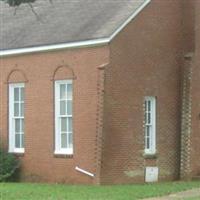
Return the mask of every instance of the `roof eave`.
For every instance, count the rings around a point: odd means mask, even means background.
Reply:
[[[33,47],[24,48],[5,50],[1,50],[0,53],[0,57],[1,57],[24,54],[40,52],[54,51],[56,50],[76,48],[91,47],[105,45],[112,41],[116,36],[117,35],[127,26],[127,24],[131,22],[151,1],[152,0],[147,0],[128,18],[110,37],[106,38],[96,39],[83,41],[67,43],[57,44],[53,45],[49,45]]]
[[[104,45],[110,42],[108,38],[103,38],[105,39],[98,39],[83,41],[77,42],[65,43],[52,45],[48,45],[42,46],[32,47],[16,49],[4,50],[0,51],[0,57],[15,55],[31,53],[42,52],[52,51],[64,49],[73,48],[79,48],[88,47]]]

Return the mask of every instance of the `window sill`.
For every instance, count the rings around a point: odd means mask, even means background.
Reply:
[[[23,157],[24,155],[24,150],[23,152],[15,151],[10,151],[7,153],[13,154],[18,157]]]
[[[9,150],[9,153],[24,154],[25,150],[23,149],[12,149],[14,150]]]
[[[54,152],[54,158],[67,158],[72,159],[73,158],[73,154],[60,154],[56,153],[56,155]]]
[[[144,153],[143,156],[145,159],[156,159],[158,156],[158,154],[156,153]]]
[[[55,151],[54,154],[55,157],[73,157],[73,151],[74,150],[70,149],[66,151]]]

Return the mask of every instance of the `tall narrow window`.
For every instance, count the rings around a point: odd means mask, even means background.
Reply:
[[[150,154],[155,154],[156,150],[156,98],[154,97],[145,97],[145,153]]]
[[[62,81],[55,81],[55,153],[58,154],[73,154],[73,141],[72,112],[72,81],[70,80],[64,80]]]
[[[9,150],[10,152],[23,153],[24,151],[24,84],[22,83],[18,83],[20,84],[10,84],[9,87]]]

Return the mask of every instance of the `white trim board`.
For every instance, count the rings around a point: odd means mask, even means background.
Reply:
[[[110,37],[106,38],[89,40],[77,42],[64,43],[60,44],[50,45],[41,46],[24,48],[17,49],[3,50],[0,51],[0,57],[9,56],[14,55],[31,53],[48,51],[65,49],[72,48],[79,48],[96,46],[105,45],[112,41],[113,38],[125,28],[129,22],[130,23],[151,1],[152,0],[146,0],[128,19],[118,28],[117,29]]]
[[[108,43],[109,42],[108,39],[94,39],[96,40],[92,40],[77,42],[67,43],[51,45],[42,46],[34,47],[25,48],[17,49],[6,50],[0,51],[0,57],[12,55],[22,54],[29,53],[40,52],[56,50],[72,48],[78,48],[85,47],[103,45]]]

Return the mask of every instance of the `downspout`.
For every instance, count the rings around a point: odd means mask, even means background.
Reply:
[[[91,177],[92,177],[96,176],[92,173],[80,168],[77,166],[76,165],[75,170],[76,170],[82,173]]]

